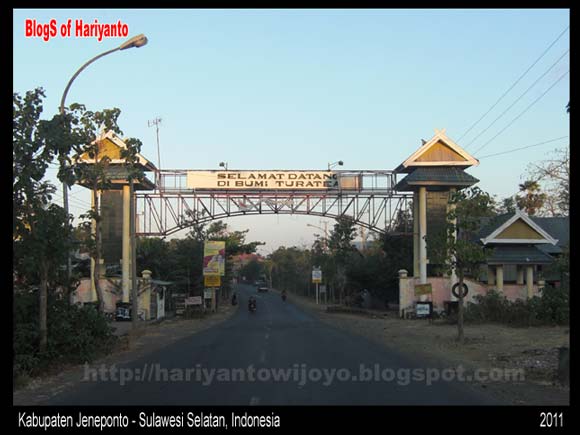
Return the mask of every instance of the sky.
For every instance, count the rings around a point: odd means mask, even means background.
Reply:
[[[142,154],[158,165],[155,129],[147,122],[161,117],[159,134],[162,169],[219,169],[218,162],[227,161],[229,169],[325,169],[328,163],[343,160],[343,169],[393,170],[439,129],[445,128],[448,136],[481,161],[467,172],[480,179],[478,187],[500,198],[515,194],[529,164],[548,158],[555,148],[569,147],[569,117],[565,108],[569,100],[569,9],[457,10],[447,9],[315,10],[81,9],[14,9],[13,14],[13,92],[22,94],[39,86],[45,90],[43,119],[56,115],[65,86],[79,67],[97,54],[116,47],[130,37],[143,33],[149,38],[147,46],[111,53],[87,67],[74,81],[67,96],[67,106],[76,101],[95,111],[115,107],[121,109],[119,123],[125,137],[138,137],[143,143]],[[250,229],[247,239],[267,242],[260,252],[268,254],[280,246],[309,246],[320,231],[307,225],[323,226],[321,218],[306,216],[255,216],[230,218],[226,221],[233,230]],[[77,37],[74,33],[75,20],[128,26],[128,37]],[[72,36],[58,34],[46,41],[41,37],[26,36],[26,19],[42,24],[55,20],[58,28],[72,19]],[[90,207],[89,191],[76,185],[70,192],[71,212],[78,215]],[[62,188],[59,184],[54,201],[62,204]],[[551,142],[500,155],[496,154],[557,139]],[[56,167],[49,169],[49,178],[55,175]]]

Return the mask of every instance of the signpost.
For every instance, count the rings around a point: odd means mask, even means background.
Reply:
[[[319,304],[319,285],[322,281],[322,272],[320,268],[321,267],[313,267],[312,274],[312,282],[316,284],[316,304]]]

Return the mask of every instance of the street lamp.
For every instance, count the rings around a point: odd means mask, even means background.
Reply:
[[[341,160],[338,161],[333,163],[328,163],[328,171],[329,171],[334,167],[338,165],[339,166],[343,166],[343,161]]]
[[[76,72],[69,81],[62,96],[60,106],[60,113],[63,117],[65,114],[65,102],[67,94],[73,82],[80,73],[89,65],[98,59],[116,51],[123,50],[134,47],[137,48],[141,47],[147,44],[148,40],[144,34],[140,34],[126,41],[116,48],[102,53],[94,57],[88,61],[80,68]],[[69,214],[68,189],[67,181],[63,181],[63,207],[67,215]],[[71,265],[70,252],[67,261],[67,277],[70,281],[71,273]],[[97,269],[100,265],[96,265]]]
[[[227,162],[223,162],[223,161],[219,163],[220,168],[221,167],[224,167],[227,172],[228,168],[228,164]]]

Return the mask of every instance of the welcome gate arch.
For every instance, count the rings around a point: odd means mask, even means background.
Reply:
[[[152,236],[165,237],[189,227],[193,224],[240,216],[263,215],[309,215],[336,219],[347,216],[353,219],[354,223],[376,233],[393,232],[401,214],[409,211],[412,194],[396,191],[397,175],[394,171],[371,170],[349,171],[321,171],[297,170],[293,171],[231,170],[224,171],[200,170],[162,170],[157,172],[157,189],[152,192],[139,192],[135,193],[138,222],[137,236]],[[411,234],[413,228],[405,227],[397,230]]]

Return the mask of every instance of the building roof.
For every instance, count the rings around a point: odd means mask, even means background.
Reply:
[[[408,191],[420,186],[437,186],[460,187],[468,187],[478,182],[478,179],[465,172],[462,168],[457,167],[433,166],[431,167],[420,167],[416,168],[408,175],[397,183],[394,190],[403,191]]]
[[[126,164],[125,160],[121,155],[121,150],[127,150],[127,145],[114,131],[110,130],[105,133],[100,134],[95,141],[99,146],[99,154],[103,153],[103,157],[105,156],[109,157],[111,164]],[[137,164],[141,166],[144,171],[153,171],[157,170],[156,166],[141,154],[137,153],[136,155],[137,159]],[[81,161],[90,164],[94,162],[94,158],[90,157],[87,152],[81,156]]]
[[[494,247],[492,253],[487,262],[489,264],[531,264],[551,264],[554,260],[550,255],[541,251],[537,246],[529,245],[499,245]]]
[[[569,217],[539,217],[527,216],[523,211],[519,211],[513,214],[509,213],[490,217],[485,217],[480,220],[481,224],[479,232],[475,235],[474,240],[480,240],[488,238],[495,232],[503,226],[509,225],[508,222],[518,216],[528,222],[532,221],[533,227],[537,226],[551,239],[556,240],[555,244],[544,242],[538,245],[539,249],[547,253],[560,253],[563,247],[569,244]]]
[[[516,209],[515,213],[508,216],[507,220],[493,228],[488,226],[486,230],[491,232],[480,239],[484,245],[491,243],[494,244],[549,244],[556,245],[558,240],[553,237],[543,228],[520,209]]]
[[[445,129],[439,130],[435,129],[435,134],[430,140],[426,142],[409,157],[395,169],[395,172],[410,172],[416,167],[447,166],[465,168],[478,165],[480,162],[468,153],[445,134]]]

